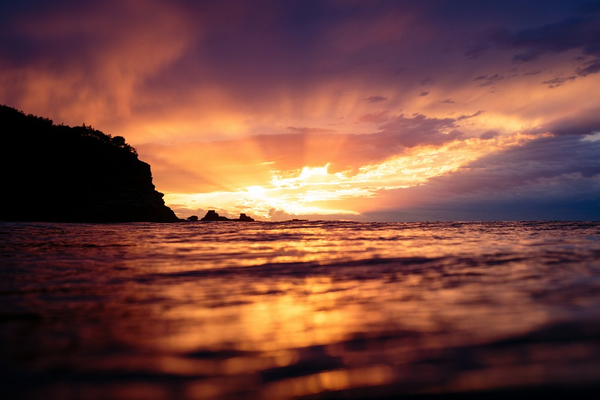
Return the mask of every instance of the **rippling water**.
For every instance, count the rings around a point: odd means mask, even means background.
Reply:
[[[8,398],[56,399],[351,398],[393,398],[399,394],[504,393],[573,393],[595,396],[600,386],[600,223],[564,222],[514,223],[358,223],[342,222],[128,224],[89,225],[83,224],[0,223],[0,381]]]

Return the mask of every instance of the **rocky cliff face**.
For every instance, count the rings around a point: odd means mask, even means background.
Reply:
[[[24,114],[10,107],[0,106],[0,184],[2,191],[0,198],[0,220],[25,221],[88,222],[128,222],[133,221],[166,222],[179,221],[172,210],[165,206],[162,194],[156,191],[152,181],[150,166],[139,160],[135,151],[121,136],[112,137],[85,125],[80,127],[56,126],[51,120]]]

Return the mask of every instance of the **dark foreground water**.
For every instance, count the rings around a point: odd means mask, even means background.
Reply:
[[[131,224],[108,225],[0,223],[0,398],[36,399],[373,398],[393,398],[402,394],[450,397],[454,395],[559,395],[598,398],[600,383],[600,223],[407,223],[395,224],[324,222],[268,223],[229,223]]]

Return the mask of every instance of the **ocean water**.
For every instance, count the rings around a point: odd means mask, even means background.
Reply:
[[[318,222],[197,223],[165,224],[90,224],[0,223],[0,364],[3,399],[182,399],[395,398],[400,395],[419,395],[423,398],[475,395],[561,394],[597,398],[600,386],[600,222],[386,223]]]

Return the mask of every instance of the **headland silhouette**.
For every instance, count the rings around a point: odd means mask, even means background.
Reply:
[[[171,222],[180,221],[171,209],[165,205],[162,194],[155,190],[152,180],[150,165],[138,159],[137,151],[120,136],[111,136],[85,125],[73,127],[54,124],[52,120],[24,113],[8,106],[0,105],[0,126],[2,145],[0,149],[0,177],[4,191],[0,199],[0,220],[11,221],[90,222]]]

